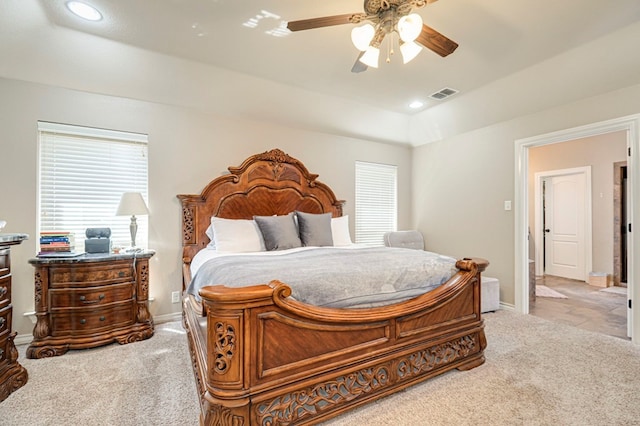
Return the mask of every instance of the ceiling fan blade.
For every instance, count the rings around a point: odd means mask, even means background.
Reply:
[[[416,41],[431,50],[443,57],[445,57],[454,52],[458,46],[458,44],[440,33],[424,24],[422,30]]]
[[[290,31],[297,31],[337,25],[346,24],[353,22],[359,22],[365,15],[358,13],[350,13],[341,15],[329,16],[288,22],[287,27]]]
[[[365,72],[368,68],[368,66],[360,61],[360,59],[364,54],[366,52],[360,52],[351,70],[351,72],[356,73]]]

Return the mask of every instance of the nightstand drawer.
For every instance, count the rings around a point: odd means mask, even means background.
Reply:
[[[50,269],[49,283],[52,288],[59,287],[86,287],[100,285],[106,285],[119,282],[129,282],[134,281],[134,272],[130,262],[115,262],[111,264],[100,264],[77,266],[57,266]]]
[[[85,334],[94,334],[101,331],[115,328],[128,326],[134,323],[135,317],[134,303],[131,301],[126,303],[122,303],[108,307],[90,310],[70,309],[64,311],[51,314],[51,335],[55,337],[59,336]]]
[[[10,266],[9,249],[0,249],[0,277],[2,277],[9,274],[10,272]]]
[[[4,362],[8,359],[9,355],[9,349],[7,343],[9,334],[7,333],[6,335],[2,334],[0,334],[0,366],[2,366]]]
[[[10,328],[12,317],[12,307],[7,307],[0,310],[0,335],[8,334],[10,332]]]
[[[94,306],[98,306],[118,302],[130,300],[134,297],[134,283],[124,283],[106,287],[93,287],[73,289],[53,289],[49,291],[50,305],[51,309],[60,308]]]
[[[1,309],[7,306],[11,303],[11,276],[6,276],[1,278],[0,279],[0,309]]]

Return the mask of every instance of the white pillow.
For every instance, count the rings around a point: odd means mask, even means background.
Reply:
[[[216,248],[214,236],[213,226],[214,225],[210,224],[205,232],[205,233],[210,240],[209,244],[206,246],[209,248],[214,249]]]
[[[334,218],[331,219],[331,228],[333,243],[334,246],[347,246],[353,244],[350,235],[349,227],[348,214],[343,216]]]
[[[211,219],[216,250],[221,253],[232,253],[265,251],[265,247],[262,235],[255,221],[251,220],[235,219],[228,219],[213,217]]]

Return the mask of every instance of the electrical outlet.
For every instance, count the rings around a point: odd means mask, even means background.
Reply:
[[[179,303],[180,301],[180,293],[179,291],[175,291],[173,292],[172,293],[172,303]]]

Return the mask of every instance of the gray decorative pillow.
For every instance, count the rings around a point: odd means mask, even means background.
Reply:
[[[298,220],[299,234],[303,246],[333,246],[333,242],[331,224],[332,213],[316,214],[295,211]]]
[[[263,236],[265,246],[268,251],[289,249],[302,246],[293,217],[293,213],[285,216],[254,216],[254,219],[258,226]]]

